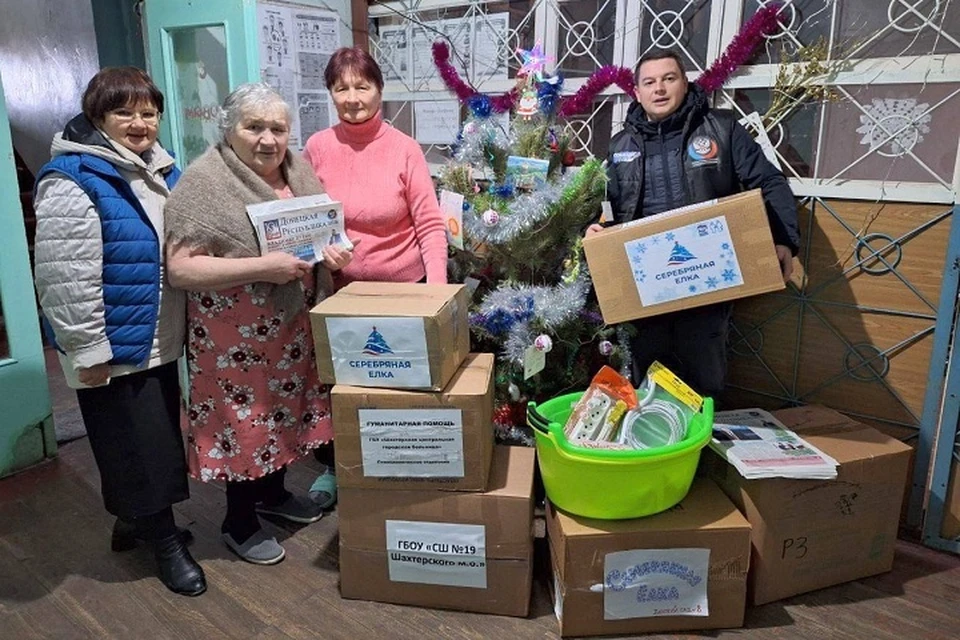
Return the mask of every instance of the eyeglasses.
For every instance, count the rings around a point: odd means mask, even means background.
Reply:
[[[107,112],[107,115],[111,116],[117,123],[126,124],[132,123],[138,116],[144,124],[153,126],[159,123],[160,117],[160,113],[155,110],[150,110],[136,111],[124,108],[120,108]]]

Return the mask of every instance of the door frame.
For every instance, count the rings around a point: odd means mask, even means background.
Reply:
[[[44,355],[39,326],[39,313],[34,290],[22,208],[19,199],[19,189],[10,188],[17,183],[14,154],[2,83],[0,77],[0,182],[9,187],[0,191],[0,235],[3,239],[3,250],[0,254],[0,298],[10,351],[9,356],[0,359],[0,478],[55,455],[57,449]]]

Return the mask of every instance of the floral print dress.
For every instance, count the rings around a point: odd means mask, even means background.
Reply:
[[[191,382],[188,440],[188,459],[191,476],[204,482],[212,480],[253,480],[280,469],[333,437],[328,389],[320,384],[316,368],[308,314],[305,310],[289,323],[275,310],[269,298],[258,296],[252,284],[215,292],[194,292],[187,295],[188,333],[187,358]],[[311,291],[306,291],[307,300],[312,298]]]

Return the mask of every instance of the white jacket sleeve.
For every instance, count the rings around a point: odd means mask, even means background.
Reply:
[[[35,278],[40,304],[71,367],[76,370],[107,362],[114,357],[106,333],[102,275],[103,246],[99,216],[87,194],[73,181],[58,174],[50,174],[39,182],[35,204],[37,222],[35,246]]]

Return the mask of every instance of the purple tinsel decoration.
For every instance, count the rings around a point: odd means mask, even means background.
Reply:
[[[759,43],[768,35],[775,33],[779,27],[778,15],[782,8],[782,4],[774,3],[761,8],[744,26],[721,55],[696,81],[699,86],[709,93],[722,87],[733,73],[750,58]]]
[[[459,101],[463,103],[477,93],[474,89],[461,79],[457,71],[449,61],[449,48],[445,42],[438,40],[433,43],[432,47],[433,59],[442,79],[448,88],[456,93]]]
[[[561,100],[557,113],[558,117],[566,117],[587,112],[598,94],[612,84],[617,84],[626,94],[632,94],[634,85],[632,70],[626,68],[607,65],[598,69],[574,95],[566,97]]]
[[[492,98],[493,108],[494,112],[499,113],[509,112],[515,105],[519,95],[518,89],[514,88],[509,91],[499,96]]]

